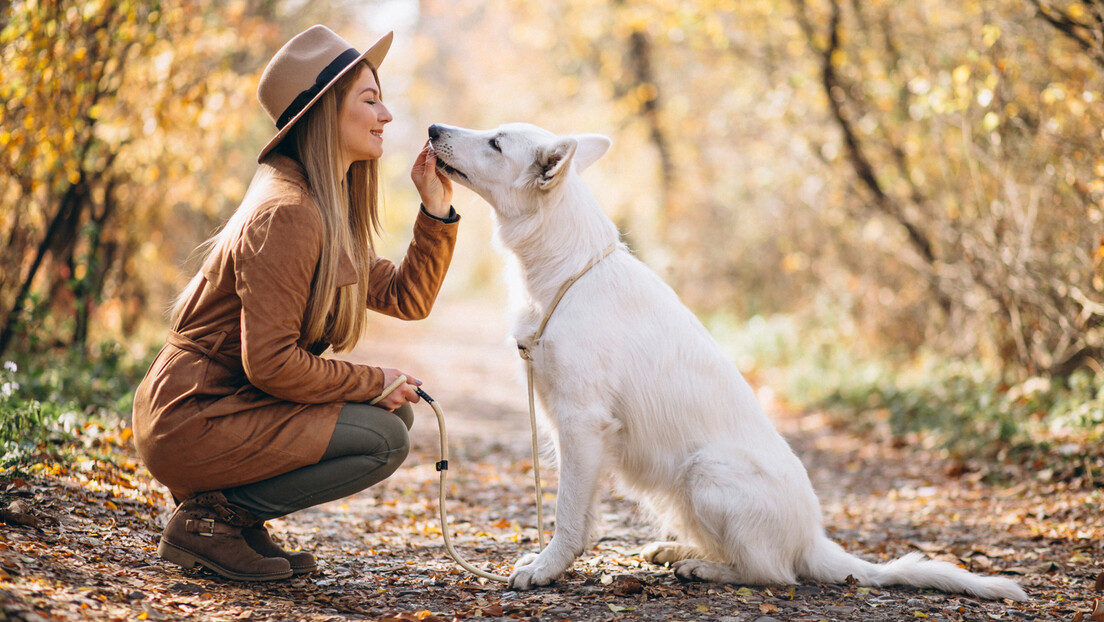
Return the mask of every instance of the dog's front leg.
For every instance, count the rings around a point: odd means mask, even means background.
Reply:
[[[594,508],[607,448],[608,437],[615,427],[606,415],[590,415],[565,421],[562,417],[559,435],[559,485],[556,516],[556,531],[549,545],[538,555],[526,555],[518,561],[509,579],[510,588],[522,590],[547,585],[560,576],[583,551],[591,534],[595,515]]]

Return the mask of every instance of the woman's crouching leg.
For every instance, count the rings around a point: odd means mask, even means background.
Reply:
[[[248,510],[259,521],[242,533],[252,548],[265,557],[284,557],[296,574],[313,571],[318,565],[309,553],[286,551],[272,540],[264,526],[265,520],[286,515],[302,509],[346,497],[377,484],[393,474],[409,454],[409,430],[413,422],[413,413],[409,404],[393,412],[361,403],[349,403],[342,408],[327,450],[319,462],[269,479],[223,491],[230,502]]]

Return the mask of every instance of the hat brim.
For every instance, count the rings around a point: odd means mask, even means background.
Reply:
[[[257,159],[259,163],[284,139],[291,129],[332,86],[344,75],[363,60],[367,60],[377,70],[388,52],[392,42],[394,33],[392,31],[383,36],[366,51],[335,75],[333,79],[320,90],[318,94],[308,102],[298,114],[293,117],[288,122],[268,143],[261,151]]]

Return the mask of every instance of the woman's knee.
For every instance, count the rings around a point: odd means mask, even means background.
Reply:
[[[411,430],[414,422],[414,415],[412,406],[408,403],[396,409],[393,413],[396,416],[403,422],[407,430]]]
[[[377,407],[359,403],[349,403],[342,408],[330,442],[322,459],[330,459],[341,456],[356,455],[393,455],[401,461],[409,454],[409,438],[407,422],[395,413]],[[387,457],[388,462],[394,458]]]

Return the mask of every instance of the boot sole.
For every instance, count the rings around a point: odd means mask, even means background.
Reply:
[[[259,574],[247,574],[231,571],[205,558],[175,546],[162,539],[158,547],[158,555],[163,559],[178,565],[186,569],[191,569],[197,564],[205,567],[219,575],[232,580],[243,581],[270,581],[290,578],[294,573],[291,569],[277,573]]]
[[[318,569],[317,565],[309,567],[298,567],[300,568],[293,567],[291,571],[293,575],[298,575],[309,574],[314,572]]]

